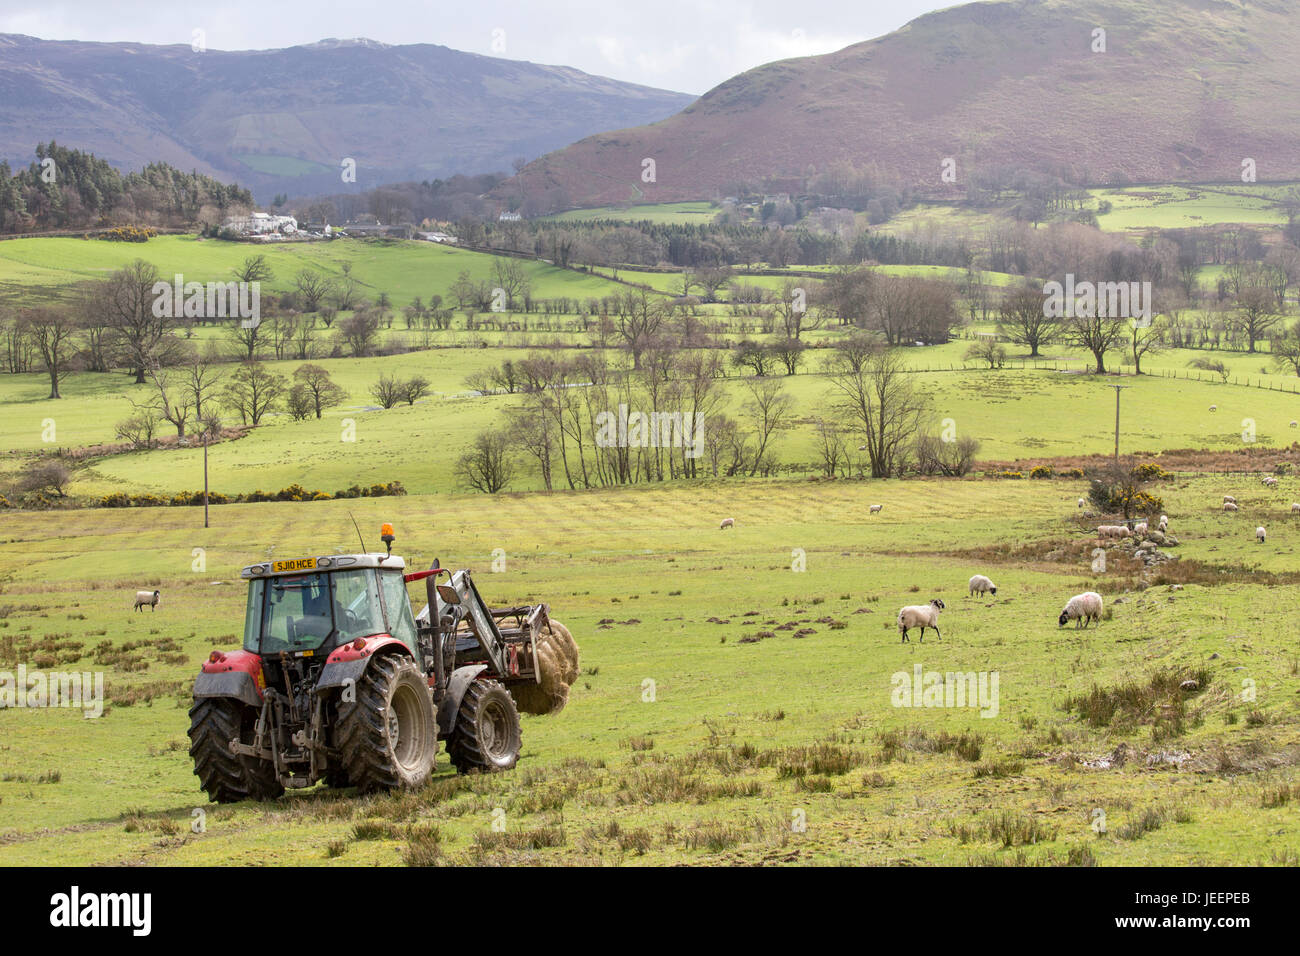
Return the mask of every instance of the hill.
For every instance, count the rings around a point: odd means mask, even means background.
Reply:
[[[1174,0],[1156,5],[1130,0],[991,0],[927,14],[889,35],[829,54],[770,63],[728,80],[667,121],[596,135],[540,159],[498,189],[549,197],[552,206],[704,199],[753,186],[779,192],[803,188],[811,174],[847,166],[930,196],[959,196],[975,181],[996,190],[1022,172],[1050,173],[1078,183],[1241,182],[1243,159],[1255,159],[1261,182],[1300,177],[1300,82],[1292,53],[1300,42],[1300,10],[1281,0],[1245,4],[1226,0]],[[956,159],[956,183],[941,181],[942,162]],[[655,182],[642,181],[644,159],[655,160]]]
[[[567,67],[540,65],[461,52],[431,44],[392,46],[365,40],[329,41],[279,50],[194,52],[189,46],[49,41],[0,33],[0,158],[26,166],[37,143],[53,140],[86,149],[124,169],[159,161],[248,185],[263,199],[274,192],[306,193],[339,190],[342,159],[356,159],[358,187],[506,169],[516,157],[537,155],[597,131],[657,120],[688,104],[691,97],[589,75]]]

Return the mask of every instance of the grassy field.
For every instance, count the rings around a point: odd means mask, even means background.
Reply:
[[[6,710],[0,747],[0,864],[382,864],[417,862],[754,863],[1297,865],[1300,818],[1285,804],[1300,795],[1298,612],[1278,588],[1208,573],[1142,591],[1116,560],[1110,574],[1093,574],[1075,517],[1076,482],[906,482],[803,485],[765,482],[495,498],[444,496],[338,503],[227,506],[205,532],[194,509],[157,509],[142,530],[139,511],[9,515],[0,549],[0,669],[45,653],[61,667],[106,670],[109,710],[96,721],[72,711]],[[268,804],[206,805],[186,756],[187,686],[207,650],[236,644],[244,600],[236,569],[274,547],[276,556],[349,546],[349,509],[368,533],[383,519],[397,523],[400,551],[415,562],[474,567],[489,601],[546,600],[582,646],[582,673],[562,714],[524,718],[524,757],[512,774],[457,779],[442,757],[434,784],[417,794],[367,798],[316,788]],[[1162,489],[1183,558],[1284,573],[1300,571],[1300,525],[1285,514],[1292,490],[1202,477]],[[894,675],[928,671],[998,674],[998,710],[897,706]],[[1066,698],[1148,685],[1158,675],[1197,676],[1201,688],[1094,726]],[[944,597],[943,638],[901,645],[892,621],[898,605]],[[1067,596],[1091,586],[1104,594],[1112,611],[1097,630],[1058,629],[1055,618]],[[162,589],[157,613],[131,614],[129,598],[138,585]],[[978,570],[999,583],[998,596],[968,598],[964,582]],[[1212,507],[1230,489],[1244,509],[1230,518]],[[494,548],[508,555],[504,573],[486,572]],[[1272,528],[1266,548],[1251,537],[1258,521]],[[716,531],[720,514],[737,517],[735,532]],[[505,812],[505,834],[491,832],[495,811]],[[206,568],[194,572],[194,548],[205,548]],[[867,517],[868,501],[885,502],[881,516]]]
[[[363,297],[373,298],[386,291],[395,307],[402,308],[418,296],[425,301],[435,294],[445,297],[460,271],[468,271],[475,281],[493,279],[495,257],[429,242],[343,240],[258,246],[185,236],[161,236],[142,244],[66,238],[18,239],[0,242],[0,299],[24,297],[32,287],[66,288],[84,280],[101,278],[139,258],[155,264],[166,280],[179,271],[189,281],[229,280],[233,270],[250,255],[265,253],[274,273],[268,291],[285,291],[292,287],[294,276],[304,268],[317,269],[336,279],[342,276],[343,263],[350,263]],[[624,288],[604,279],[534,261],[522,261],[535,297],[601,297]]]
[[[0,511],[0,680],[18,666],[103,672],[108,706],[97,720],[69,710],[0,709],[0,864],[734,863],[1300,865],[1300,655],[1294,639],[1300,612],[1287,597],[1300,580],[1300,478],[1266,490],[1254,476],[1178,475],[1155,488],[1172,520],[1177,561],[1146,573],[1117,549],[1093,571],[1095,517],[1080,517],[1081,480],[721,481],[546,494],[528,473],[503,496],[466,495],[456,484],[452,463],[476,433],[499,422],[515,397],[466,393],[466,375],[530,353],[525,333],[491,333],[484,347],[443,348],[378,358],[321,360],[349,398],[319,421],[293,422],[282,416],[211,449],[211,487],[227,493],[402,481],[408,497],[214,506],[205,531],[200,508]],[[318,787],[268,804],[206,805],[185,750],[190,681],[208,651],[238,645],[244,598],[237,570],[258,558],[355,549],[352,514],[369,537],[384,520],[397,525],[397,550],[417,566],[471,567],[491,604],[546,600],[582,646],[582,673],[562,714],[524,719],[524,756],[512,774],[460,779],[446,765],[425,791],[373,798]],[[1299,436],[1300,394],[1188,378],[1084,376],[1085,356],[1051,348],[1042,368],[962,369],[967,342],[903,350],[930,405],[929,419],[981,440],[983,461],[1108,453],[1114,438],[1114,384],[1123,384],[1122,452],[1238,448],[1248,418],[1260,446],[1283,447]],[[124,375],[73,373],[55,402],[42,375],[0,376],[0,480],[44,450],[103,442],[149,391]],[[355,256],[355,275],[428,297],[415,265],[445,277],[480,256],[416,243],[273,248],[277,277],[291,275],[299,256]],[[202,487],[201,450],[179,447],[94,458],[69,489],[82,498],[114,491],[170,493]],[[775,449],[781,462],[815,470],[814,418],[829,413],[834,393],[814,347],[805,373],[783,379],[796,408]],[[19,263],[73,280],[107,268],[121,247],[61,239],[44,249],[25,241],[0,243],[0,278],[27,283]],[[995,708],[907,707],[893,692],[914,669],[997,676]],[[248,249],[169,238],[140,247],[221,274]],[[414,405],[378,410],[366,392],[383,373],[427,376],[436,392]],[[943,597],[942,636],[901,645],[894,622],[898,607]],[[1057,629],[1056,618],[1069,596],[1091,587],[1106,596],[1108,614],[1098,630]],[[1264,371],[1268,356],[1218,353],[1237,380],[1292,390],[1298,381]],[[1149,356],[1146,369],[1184,374],[1191,351]],[[157,612],[131,613],[132,592],[144,586],[163,592]],[[997,596],[970,598],[965,583],[977,571],[997,581]],[[610,283],[533,264],[541,282]],[[730,415],[743,415],[741,381],[729,378]],[[1223,493],[1238,497],[1239,514],[1218,510]],[[488,570],[495,550],[506,553],[505,571]],[[813,346],[836,337],[826,328],[809,334]]]
[[[571,210],[548,218],[559,222],[609,220],[627,222],[647,221],[658,225],[709,223],[718,215],[720,209],[707,201],[686,202],[601,207]]]

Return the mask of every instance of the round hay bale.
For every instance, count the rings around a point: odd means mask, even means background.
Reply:
[[[555,648],[547,641],[541,639],[537,646],[537,653],[539,673],[539,684],[517,684],[510,687],[518,708],[526,713],[539,714],[557,713],[567,702],[569,686],[563,679],[563,663]]]
[[[556,650],[562,663],[564,683],[571,685],[576,681],[579,670],[579,650],[569,630],[561,623],[554,620],[549,620],[544,640]]]

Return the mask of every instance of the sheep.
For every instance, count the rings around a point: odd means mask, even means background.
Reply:
[[[1117,537],[1119,532],[1120,526],[1108,525],[1103,525],[1097,527],[1097,535],[1099,539],[1104,539],[1112,537]]]
[[[1093,621],[1100,623],[1103,607],[1103,600],[1098,593],[1089,591],[1072,597],[1065,606],[1058,619],[1058,626],[1062,627],[1070,620],[1076,620],[1076,629],[1081,626],[1085,628]]]
[[[1234,496],[1228,495],[1223,495],[1223,501],[1225,504],[1229,503],[1236,504],[1236,500]]]
[[[1081,509],[1085,504],[1085,498],[1079,498],[1077,503],[1077,507]]]
[[[720,530],[724,530],[728,528],[734,528],[735,524],[735,519],[731,517],[728,517],[723,519],[720,525]]]
[[[1213,404],[1209,407],[1209,411],[1213,413],[1213,412],[1217,412],[1217,404]]]
[[[1300,513],[1300,503],[1295,503],[1293,502],[1291,506],[1291,513],[1295,514],[1296,513]]]
[[[872,504],[869,509],[869,513],[872,514],[881,513],[883,506],[882,504]]]
[[[1238,505],[1234,502],[1226,502],[1223,506],[1223,510],[1226,512],[1238,512]]]
[[[1168,531],[1168,516],[1162,514],[1159,519],[1158,524],[1158,529],[1163,533]]]
[[[1266,529],[1262,526],[1256,527],[1255,535],[1258,542],[1262,544],[1266,539]]]
[[[150,591],[141,590],[136,592],[134,610],[141,611],[143,606],[147,605],[151,607],[151,612],[156,609],[160,598],[160,593],[158,590]]]
[[[1117,526],[1117,535],[1122,539],[1126,539],[1132,537],[1133,531],[1126,526]]]
[[[1293,420],[1289,423],[1289,427],[1294,428],[1300,427],[1300,422]]]
[[[987,576],[977,574],[970,578],[969,583],[970,595],[991,593],[996,596],[997,588]]]
[[[1271,488],[1276,487],[1278,483],[1278,479],[1272,476],[1268,476],[1262,479],[1262,484],[1267,487]]]
[[[1136,524],[1133,530],[1134,534],[1140,537],[1146,535],[1148,531],[1148,523],[1144,521]]]
[[[910,642],[908,635],[908,629],[917,627],[921,628],[921,642],[923,642],[924,630],[928,627],[932,627],[936,632],[936,636],[941,639],[941,634],[937,624],[939,614],[946,606],[941,599],[935,598],[930,601],[928,605],[916,606],[906,606],[900,609],[898,616],[898,624],[902,637],[902,642]]]

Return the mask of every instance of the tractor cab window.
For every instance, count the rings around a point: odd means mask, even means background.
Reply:
[[[329,579],[327,575],[312,574],[300,576],[273,578],[265,582],[266,595],[265,608],[261,625],[261,654],[319,648],[332,631],[334,626],[331,610]]]
[[[388,633],[401,641],[418,656],[417,633],[403,574],[399,571],[395,572],[380,572],[380,579],[387,611]]]
[[[335,619],[339,634],[338,643],[342,644],[360,637],[365,637],[386,632],[375,571],[371,569],[352,570],[333,574]]]

